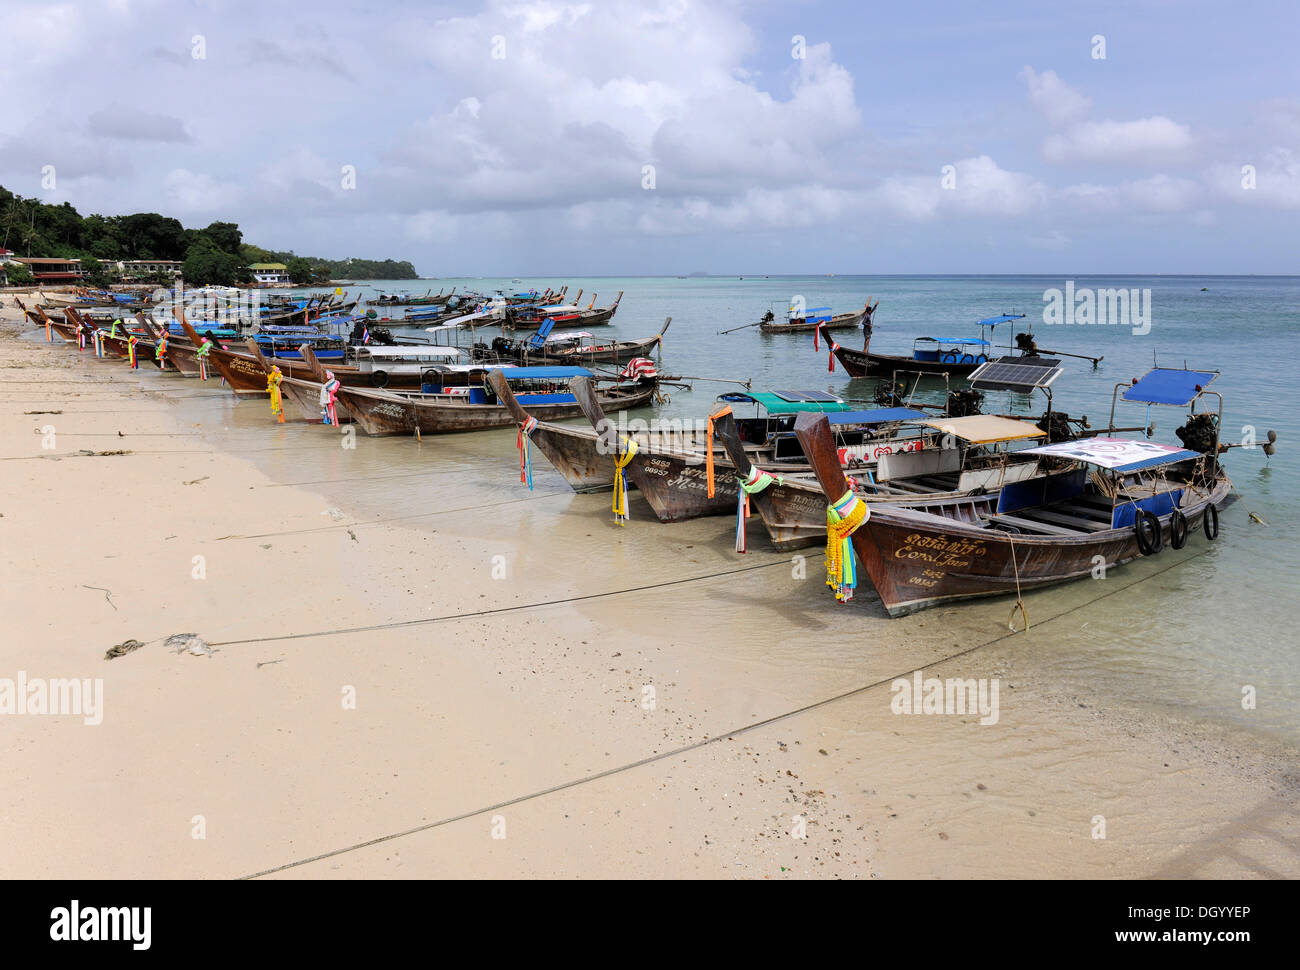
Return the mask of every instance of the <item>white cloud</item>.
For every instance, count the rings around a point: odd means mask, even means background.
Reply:
[[[1046,186],[1028,174],[1002,169],[990,156],[982,155],[955,162],[954,188],[944,188],[941,174],[889,178],[873,193],[874,201],[896,214],[911,220],[929,219],[945,212],[967,215],[998,217],[1023,215],[1044,205],[1049,194]]]
[[[1039,73],[1031,66],[1026,65],[1018,76],[1027,83],[1030,103],[1041,112],[1053,126],[1060,126],[1080,119],[1086,115],[1091,105],[1091,99],[1083,95],[1066,83],[1052,70]]]
[[[1043,146],[1044,157],[1053,162],[1125,162],[1154,163],[1184,158],[1193,144],[1190,129],[1163,116],[1153,117],[1127,122],[1105,121],[1080,123],[1047,138]]]

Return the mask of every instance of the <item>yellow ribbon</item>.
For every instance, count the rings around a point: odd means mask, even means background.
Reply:
[[[627,488],[624,470],[639,450],[635,440],[625,437],[621,437],[626,450],[623,454],[615,456],[616,469],[614,479],[613,514],[621,526],[628,518],[627,505]]]
[[[848,492],[827,509],[826,584],[834,590],[837,601],[846,602],[852,597],[856,582],[856,573],[850,536],[868,519],[869,509],[866,503],[857,498],[855,489],[850,485]]]

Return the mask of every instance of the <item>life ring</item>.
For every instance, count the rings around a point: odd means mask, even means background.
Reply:
[[[1217,538],[1219,531],[1219,516],[1217,508],[1213,503],[1208,503],[1205,512],[1203,519],[1203,528],[1207,539],[1212,541]]]
[[[968,353],[961,357],[959,362],[962,364],[973,364],[976,362],[974,356]]]
[[[370,378],[372,386],[379,388],[383,388],[387,386],[389,382],[389,376],[387,372],[382,370],[376,370],[371,373]]]
[[[1144,556],[1149,556],[1158,553],[1163,548],[1163,534],[1159,520],[1153,512],[1145,509],[1137,509],[1134,526],[1139,552]]]
[[[958,359],[956,354],[952,352],[948,352],[940,355],[940,361],[944,363],[956,363]]]
[[[1176,508],[1172,510],[1171,516],[1169,542],[1172,549],[1177,550],[1183,548],[1187,540],[1188,528],[1187,516]]]

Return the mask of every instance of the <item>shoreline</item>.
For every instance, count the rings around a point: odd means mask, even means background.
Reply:
[[[979,876],[1213,877],[1300,875],[1300,786],[1293,743],[1234,726],[1192,723],[1174,713],[1135,709],[1046,679],[1040,651],[1060,634],[1048,618],[1030,632],[947,661],[958,643],[994,640],[1004,603],[895,621],[815,595],[820,554],[809,550],[806,581],[792,584],[788,560],[758,541],[742,563],[729,551],[727,518],[658,526],[637,497],[626,529],[609,523],[609,495],[572,495],[547,466],[532,495],[518,485],[511,430],[413,441],[360,438],[349,453],[317,425],[273,423],[264,400],[236,404],[227,390],[24,339],[6,298],[0,334],[5,549],[4,612],[11,630],[0,653],[0,676],[103,677],[106,716],[92,732],[63,717],[11,717],[7,737],[15,794],[0,826],[13,848],[0,872],[9,877],[240,877],[472,812],[469,817],[278,872],[288,877],[943,878]],[[976,718],[894,716],[887,684],[763,725],[751,725],[923,667],[928,676],[1002,679],[1001,722],[979,729]],[[169,654],[155,640],[186,631],[218,645],[212,657]],[[105,662],[105,649],[128,638],[152,641],[128,656]],[[605,772],[613,773],[500,809],[491,806]],[[59,445],[43,453],[36,430],[49,424]],[[788,836],[795,815],[807,822],[807,839]],[[1107,838],[1091,837],[1095,815],[1107,817]],[[78,448],[131,455],[73,457]],[[646,685],[655,687],[656,706],[642,707]]]

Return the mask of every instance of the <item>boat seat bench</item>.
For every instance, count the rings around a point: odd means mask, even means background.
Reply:
[[[1057,524],[1068,527],[1072,527],[1076,530],[1099,531],[1109,530],[1110,526],[1110,521],[1103,522],[1096,519],[1067,514],[1062,511],[1043,509],[1033,509],[1032,515],[1035,519]]]
[[[1069,529],[1008,514],[994,514],[987,517],[991,523],[1002,523],[1026,530],[1039,532],[1050,535],[1067,536],[1073,537],[1080,534],[1078,529]]]

